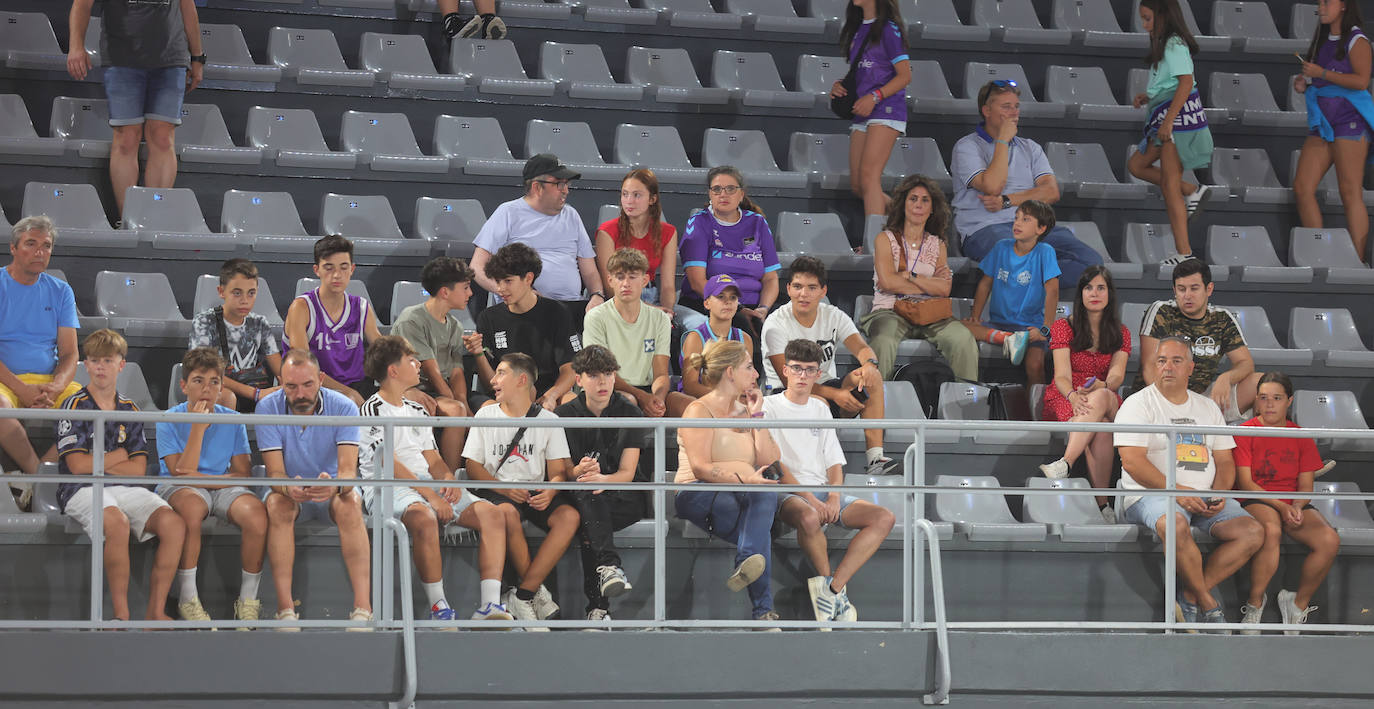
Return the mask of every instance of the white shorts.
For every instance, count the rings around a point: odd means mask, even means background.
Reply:
[[[205,503],[211,515],[225,522],[232,522],[229,518],[229,508],[241,495],[249,495],[256,498],[257,494],[245,486],[234,486],[218,489],[212,489],[190,486],[165,484],[158,487],[157,493],[170,504],[173,496],[182,490],[189,490],[199,496]]]
[[[145,529],[147,522],[154,513],[163,508],[171,509],[169,505],[158,495],[142,487],[121,486],[104,486],[102,497],[103,507],[108,508],[117,508],[125,515],[129,522],[132,535],[140,542],[147,541],[155,535]],[[89,537],[92,531],[93,488],[83,487],[75,492],[66,504],[65,513],[78,522]]]
[[[399,519],[410,506],[418,503],[430,506],[428,501],[414,488],[397,486],[393,492],[393,515]],[[459,501],[452,504],[455,522],[457,517],[461,515],[464,510],[479,499],[466,489],[462,489],[462,495]],[[369,487],[367,497],[367,507],[369,511],[373,511],[376,505],[379,504],[381,491]]]
[[[899,137],[905,136],[906,122],[887,119],[880,119],[872,118],[864,122],[858,123],[851,123],[850,132],[866,132],[869,125],[879,125],[891,128],[897,132]]]

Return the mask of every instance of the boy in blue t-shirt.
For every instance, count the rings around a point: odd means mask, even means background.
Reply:
[[[976,339],[1001,347],[1012,363],[1025,365],[1028,385],[1044,383],[1044,362],[1050,326],[1055,318],[1059,292],[1058,278],[1061,273],[1053,248],[1040,241],[1055,224],[1055,215],[1049,204],[1036,200],[1027,200],[1018,207],[1012,227],[1013,238],[999,241],[978,265],[983,274],[977,287],[970,317],[964,322]],[[988,305],[988,319],[984,321],[982,316],[984,305]]]
[[[245,484],[252,473],[246,426],[227,417],[238,416],[236,410],[215,403],[221,395],[226,362],[213,347],[192,348],[183,358],[179,385],[188,400],[170,409],[169,413],[215,413],[226,417],[223,423],[158,423],[156,439],[161,475],[168,477],[156,490],[186,523],[186,536],[173,588],[182,620],[211,620],[199,599],[196,577],[201,544],[201,524],[209,515],[241,528],[241,575],[240,594],[233,604],[234,620],[259,620],[261,604],[258,595],[266,546],[267,514],[263,501]],[[219,484],[203,486],[184,485],[181,480],[215,478]]]

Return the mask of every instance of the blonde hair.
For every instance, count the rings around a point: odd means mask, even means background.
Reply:
[[[727,368],[740,365],[750,360],[750,352],[743,342],[726,340],[722,341],[718,340],[707,344],[701,353],[693,353],[687,357],[685,363],[687,367],[697,369],[699,382],[714,387],[722,378]]]
[[[121,334],[113,330],[107,328],[94,331],[83,340],[83,347],[86,358],[99,358],[117,355],[122,358],[127,356],[128,347],[127,342]]]

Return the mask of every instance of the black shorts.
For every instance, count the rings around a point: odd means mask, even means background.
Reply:
[[[564,493],[560,492],[555,495],[548,507],[543,510],[536,510],[527,503],[517,503],[494,489],[472,489],[473,494],[498,506],[504,504],[512,505],[518,510],[523,520],[529,522],[545,532],[549,531],[549,519],[553,511],[562,506],[574,504]]]
[[[843,419],[854,418],[860,415],[856,412],[852,413],[844,409],[833,402],[827,401],[833,417],[837,419]],[[851,370],[842,374],[837,378],[822,382],[820,386],[835,388],[843,388],[844,382]]]

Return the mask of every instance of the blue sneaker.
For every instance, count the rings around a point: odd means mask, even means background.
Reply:
[[[1200,622],[1205,623],[1224,623],[1228,622],[1225,616],[1222,606],[1219,605],[1209,610],[1200,611]],[[1210,632],[1228,635],[1232,634],[1231,629],[1223,630],[1207,631]]]
[[[432,606],[430,614],[430,620],[445,621],[452,621],[456,619],[456,615],[452,608],[451,609],[445,601],[441,600]]]
[[[1022,330],[1012,334],[1005,339],[1003,343],[1004,351],[1013,365],[1020,365],[1024,359],[1029,339],[1029,331]]]
[[[1175,620],[1182,623],[1194,623],[1198,622],[1198,610],[1197,606],[1184,600],[1181,595],[1176,597],[1175,608]],[[1184,632],[1196,635],[1198,631],[1194,629],[1189,629]]]
[[[472,620],[513,620],[514,618],[503,604],[488,602],[476,610],[471,617]]]

